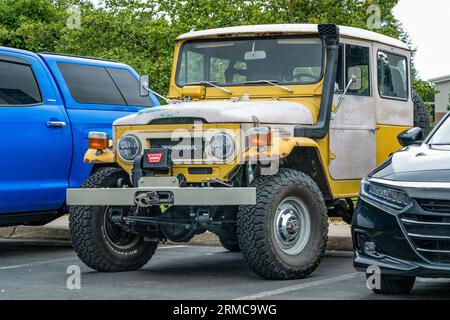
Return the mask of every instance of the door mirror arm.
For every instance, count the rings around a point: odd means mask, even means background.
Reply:
[[[339,109],[345,99],[349,89],[352,84],[357,81],[357,77],[356,75],[352,75],[342,95],[339,99],[338,103],[335,110],[332,112],[331,119],[334,120]]]

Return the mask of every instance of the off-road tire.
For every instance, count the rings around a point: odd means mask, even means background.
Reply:
[[[143,237],[137,237],[135,242],[126,248],[117,247],[109,241],[104,227],[105,211],[105,207],[97,206],[74,206],[70,208],[70,215],[69,222],[71,238],[73,246],[79,258],[89,267],[95,270],[103,272],[120,272],[137,270],[144,266],[152,257],[157,247],[158,243],[144,241]],[[108,187],[112,188],[117,187],[117,182],[121,179],[126,184],[130,185],[128,173],[119,168],[106,168],[91,176],[82,186],[82,188],[104,188]]]
[[[256,179],[253,184],[257,191],[257,204],[253,206],[241,206],[238,212],[237,225],[239,244],[244,257],[253,271],[258,275],[266,279],[281,280],[300,279],[309,275],[318,267],[326,249],[328,237],[328,223],[327,208],[322,194],[316,183],[307,174],[291,169],[282,169],[274,176],[262,176]],[[277,244],[273,228],[273,221],[279,204],[289,196],[295,196],[302,200],[309,210],[311,222],[310,234],[305,248],[298,254],[291,256],[284,253]]]
[[[419,95],[415,92],[413,91],[412,99],[414,104],[414,126],[417,127],[421,128],[423,131],[424,138],[427,136],[430,131],[430,123],[429,121],[430,115],[423,101]]]
[[[218,232],[218,237],[221,244],[225,249],[231,252],[240,252],[241,250],[239,246],[239,243],[237,235],[229,233],[221,232],[219,234]]]
[[[416,278],[414,277],[403,277],[387,275],[381,275],[381,289],[373,289],[372,291],[377,294],[389,294],[394,295],[407,294],[411,291],[414,286]]]

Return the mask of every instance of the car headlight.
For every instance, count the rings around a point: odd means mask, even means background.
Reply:
[[[129,162],[133,161],[141,152],[141,144],[138,138],[132,135],[124,135],[120,140],[118,144],[118,152],[121,158],[126,161]]]
[[[361,184],[361,194],[362,196],[376,201],[396,209],[402,209],[406,207],[411,203],[411,199],[405,192],[388,187],[373,183],[368,180],[364,179]]]
[[[230,160],[235,154],[236,150],[236,146],[235,139],[229,134],[225,132],[220,132],[213,135],[210,140],[209,145],[212,155],[216,158],[222,160]]]

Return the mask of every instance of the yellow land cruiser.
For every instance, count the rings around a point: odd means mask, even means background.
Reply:
[[[97,173],[87,180],[82,188],[68,190],[68,203],[71,207],[70,228],[74,247],[82,261],[92,268],[101,271],[114,272],[140,269],[150,260],[160,241],[187,242],[196,235],[209,231],[217,234],[224,247],[232,251],[241,251],[253,271],[265,279],[295,279],[307,276],[317,268],[326,249],[329,214],[340,214],[349,222],[353,212],[353,198],[359,194],[360,179],[400,148],[395,136],[414,125],[415,111],[411,86],[411,55],[407,45],[395,39],[364,30],[333,25],[290,25],[245,26],[190,32],[177,38],[169,94],[168,105],[148,109],[114,122],[112,145],[106,133],[92,132],[89,139],[90,147],[84,161],[96,164]],[[416,103],[416,124],[426,128],[427,121],[423,105]],[[141,94],[148,94],[148,78],[142,77]]]

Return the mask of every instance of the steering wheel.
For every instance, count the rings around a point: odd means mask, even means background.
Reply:
[[[296,77],[293,78],[297,79],[304,78],[308,78],[315,81],[317,81],[320,79],[316,76],[311,74],[305,73],[301,73],[294,76]]]

